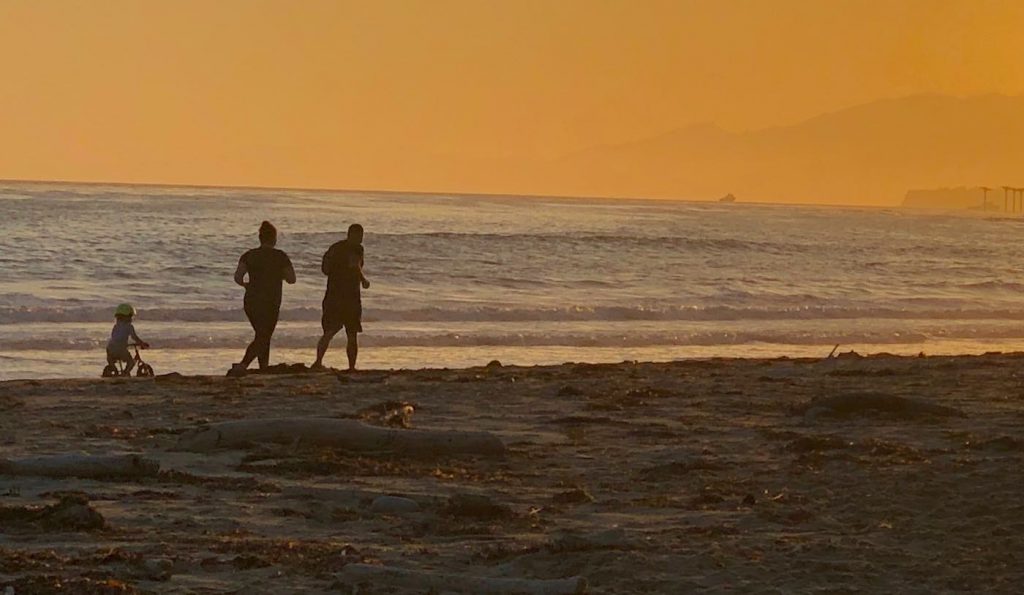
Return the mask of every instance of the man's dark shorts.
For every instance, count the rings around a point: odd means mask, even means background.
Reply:
[[[343,327],[348,334],[362,332],[361,317],[361,301],[348,299],[331,299],[325,298],[323,301],[322,328],[325,333],[338,333]]]

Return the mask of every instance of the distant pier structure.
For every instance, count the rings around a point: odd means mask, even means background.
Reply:
[[[979,185],[923,189],[911,189],[906,192],[902,205],[909,208],[981,210],[987,212],[1000,211],[997,197],[988,195],[993,192],[1003,191],[1003,202],[1001,210],[1006,213],[1024,213],[1024,187],[1010,185],[992,186]]]
[[[1005,185],[1001,187],[1004,194],[1004,200],[1003,211],[1015,213],[1019,212],[1024,213],[1024,187],[1017,187]],[[982,191],[983,195],[983,201],[982,208],[986,210],[988,209],[987,193],[994,189],[986,186],[979,186],[978,189]]]

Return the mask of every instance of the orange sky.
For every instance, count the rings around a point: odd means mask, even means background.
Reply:
[[[566,193],[566,186],[530,179],[528,164],[592,147],[644,138],[692,123],[715,122],[733,131],[795,122],[817,114],[881,98],[928,92],[961,95],[1024,92],[1024,1],[1002,0],[363,0],[0,0],[0,178],[496,192]]]

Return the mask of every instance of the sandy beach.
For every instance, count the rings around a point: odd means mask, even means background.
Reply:
[[[265,593],[300,592],[405,593],[445,592],[602,593],[759,592],[1018,592],[1024,576],[1023,355],[990,354],[976,357],[843,356],[835,359],[718,360],[519,368],[495,365],[468,369],[253,375],[240,379],[174,376],[146,379],[10,381],[0,384],[0,592],[29,593]],[[183,441],[222,421],[320,417],[400,432],[445,430],[487,432],[500,440],[504,452],[357,451],[302,437],[227,445],[226,433],[200,451],[183,449]],[[47,465],[44,455],[114,455],[137,454],[129,472],[97,472],[81,457],[80,472]]]

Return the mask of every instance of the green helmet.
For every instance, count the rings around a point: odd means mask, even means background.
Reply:
[[[122,303],[116,307],[115,315],[120,316],[134,316],[136,312],[135,308],[130,304],[126,303]]]

